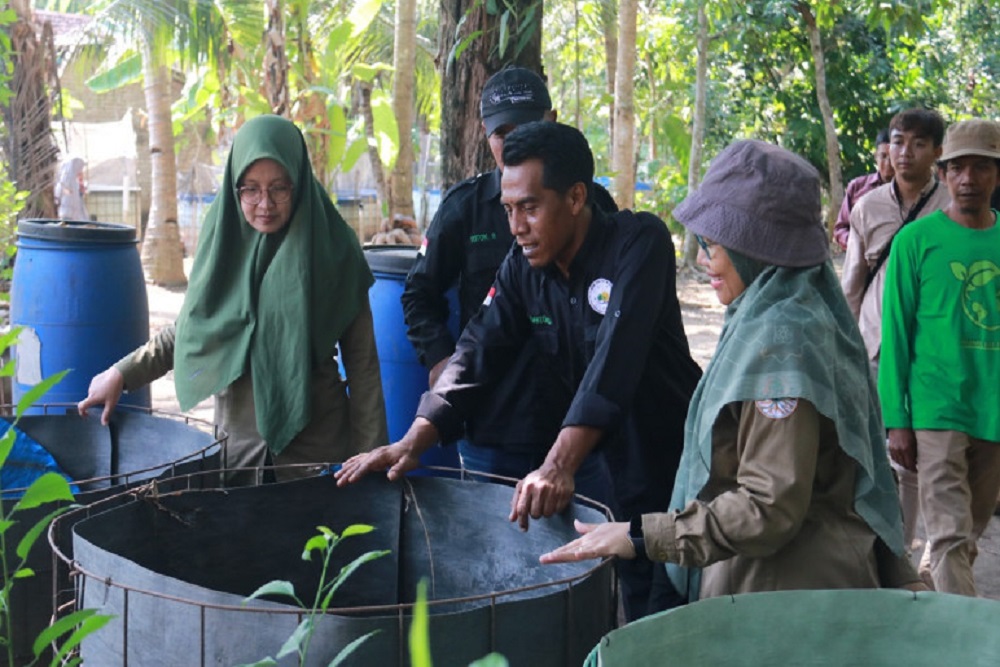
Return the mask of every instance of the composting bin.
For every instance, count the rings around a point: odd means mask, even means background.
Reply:
[[[76,501],[85,505],[118,494],[130,487],[157,477],[170,477],[219,468],[221,443],[208,430],[210,425],[193,420],[163,414],[115,411],[108,426],[102,426],[97,416],[82,418],[76,414],[66,414],[67,407],[62,406],[62,414],[25,415],[16,425],[19,430],[50,453],[60,468],[79,490]],[[59,583],[54,585],[53,556],[45,537],[37,541],[29,553],[26,565],[34,571],[34,576],[18,580],[13,587],[11,596],[12,624],[16,664],[28,664],[32,656],[32,644],[37,634],[49,624],[58,596],[64,601],[74,599],[65,568],[56,573]],[[13,514],[16,523],[6,535],[7,563],[15,564],[15,551],[22,536],[36,523],[59,506],[51,503]],[[22,490],[4,488],[4,513],[11,512]],[[60,542],[71,555],[70,524],[64,522]],[[0,420],[0,433],[7,430],[9,423]],[[54,406],[39,406],[43,411],[56,410]],[[4,467],[17,465],[17,461],[8,460]],[[4,662],[5,653],[0,653],[0,665]]]
[[[587,662],[588,667],[627,667],[664,666],[705,667],[718,665],[756,667],[775,665],[834,667],[861,665],[868,667],[937,667],[941,665],[961,665],[965,667],[993,667],[1000,664],[1000,633],[996,632],[1000,614],[1000,601],[929,592],[915,593],[897,589],[829,590],[769,592],[711,598],[648,617],[611,632],[594,648]]]
[[[580,665],[592,645],[611,627],[616,609],[611,560],[542,566],[537,556],[574,537],[573,518],[594,522],[606,520],[601,512],[576,503],[560,516],[533,522],[527,533],[508,521],[509,487],[428,476],[391,483],[378,474],[341,489],[330,475],[220,492],[188,491],[138,499],[106,511],[92,506],[89,518],[74,522],[74,553],[83,591],[77,605],[117,617],[83,642],[83,663],[103,666],[228,665],[251,663],[275,654],[302,619],[303,612],[285,599],[244,603],[244,598],[272,579],[291,582],[300,601],[314,600],[322,564],[315,553],[311,561],[301,559],[304,544],[323,525],[338,533],[357,523],[375,526],[374,532],[349,538],[335,548],[329,568],[330,576],[365,551],[387,549],[390,554],[366,563],[352,573],[333,597],[330,613],[318,619],[306,664],[326,665],[350,642],[373,630],[378,633],[363,643],[344,664],[382,667],[411,665],[407,641],[416,587],[421,578],[428,581],[430,643],[435,667],[464,666],[494,650],[505,655],[510,664],[538,667]],[[278,664],[299,664],[290,655]],[[75,520],[70,514],[55,521]]]
[[[19,221],[17,248],[11,291],[11,325],[23,328],[15,350],[16,374],[12,385],[15,403],[34,385],[57,372],[69,369],[70,373],[46,395],[45,400],[52,403],[76,402],[86,397],[91,378],[149,339],[147,297],[134,228],[120,224],[33,219]],[[151,401],[148,387],[128,394],[124,403],[149,408]]]
[[[415,352],[406,335],[407,330],[401,303],[406,278],[416,259],[418,248],[411,246],[374,246],[365,248],[364,254],[376,280],[369,293],[385,399],[390,442],[395,442],[403,437],[413,420],[420,397],[428,388],[428,370],[419,363]],[[432,447],[420,459],[425,466],[460,467],[456,444]],[[449,314],[449,327],[457,340],[459,315],[456,292],[452,289],[448,292]]]

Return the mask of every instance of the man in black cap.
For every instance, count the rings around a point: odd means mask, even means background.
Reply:
[[[449,331],[446,292],[457,283],[461,329],[479,309],[513,240],[500,198],[504,140],[507,134],[523,123],[557,118],[546,85],[538,75],[522,67],[505,68],[486,81],[481,98],[482,126],[498,168],[457,184],[446,193],[427,231],[417,259],[408,276],[402,299],[409,339],[421,363],[429,369],[429,387],[433,385],[455,349],[455,340]],[[466,439],[458,443],[464,469],[519,479],[539,467],[559,430],[562,402],[567,404],[573,394],[533,363],[537,352],[534,342],[527,343],[503,381],[494,388],[490,399],[466,420]],[[577,492],[611,506],[610,479],[602,456],[594,455],[580,468],[576,481]],[[608,213],[618,209],[608,192],[595,184],[596,203]],[[550,404],[554,410],[540,409]]]

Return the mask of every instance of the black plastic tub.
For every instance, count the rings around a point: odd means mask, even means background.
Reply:
[[[386,548],[390,554],[362,566],[350,576],[333,600],[334,609],[318,621],[307,664],[326,665],[353,639],[377,630],[347,661],[353,665],[410,665],[407,635],[418,581],[428,581],[431,647],[435,666],[466,665],[493,651],[503,653],[512,665],[578,665],[613,622],[617,605],[611,561],[541,566],[537,556],[574,537],[573,518],[591,522],[606,521],[604,512],[576,503],[561,516],[534,522],[526,533],[508,521],[510,487],[435,477],[418,477],[391,484],[379,475],[340,489],[329,475],[284,483],[225,490],[160,491],[104,510],[100,503],[57,520],[73,523],[75,567],[81,572],[78,606],[117,616],[113,622],[86,640],[81,653],[85,663],[105,666],[228,665],[250,663],[275,654],[301,620],[303,611],[281,601],[243,601],[262,584],[279,579],[292,582],[301,600],[313,600],[321,565],[301,559],[304,544],[322,524],[338,533],[358,522],[375,526],[374,532],[346,539],[334,552],[333,573],[361,553]],[[290,658],[279,664],[298,664]]]

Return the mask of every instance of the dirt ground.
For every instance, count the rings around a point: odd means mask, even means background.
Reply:
[[[694,271],[682,270],[677,276],[677,289],[685,327],[693,358],[704,368],[713,354],[721,328],[725,309],[717,300],[714,292],[703,275]],[[979,543],[979,556],[975,565],[975,576],[982,596],[1000,600],[1000,516],[994,516]],[[175,321],[184,297],[183,291],[172,291],[148,284],[151,334]],[[171,373],[152,384],[153,408],[171,412],[179,412]],[[209,399],[196,406],[189,414],[210,421],[213,416],[213,402]],[[838,269],[843,255],[836,255],[833,263]]]

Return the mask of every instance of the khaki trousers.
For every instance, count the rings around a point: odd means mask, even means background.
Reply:
[[[936,591],[972,596],[977,595],[971,567],[977,554],[976,542],[982,534],[995,508],[1000,485],[1000,443],[986,441],[955,431],[916,430],[918,478],[921,511],[927,532],[928,544],[920,568],[923,577]]]

